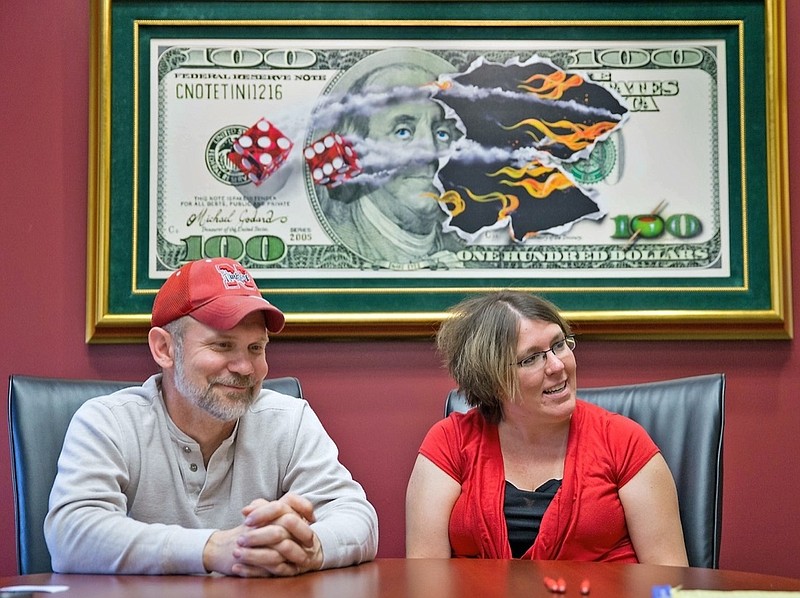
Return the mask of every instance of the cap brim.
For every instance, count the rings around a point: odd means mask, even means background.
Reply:
[[[271,333],[278,333],[283,329],[285,322],[285,316],[280,310],[261,297],[253,295],[247,296],[240,296],[219,297],[195,309],[189,314],[197,320],[213,328],[220,330],[230,330],[242,321],[245,317],[254,312],[259,311],[264,312],[266,328]]]

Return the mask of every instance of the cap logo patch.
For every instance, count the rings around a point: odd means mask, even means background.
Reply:
[[[255,285],[252,279],[248,273],[232,265],[216,265],[216,268],[220,275],[223,283],[226,289],[234,289],[241,288],[254,289]]]

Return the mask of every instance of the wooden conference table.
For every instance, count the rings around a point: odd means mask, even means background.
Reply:
[[[653,585],[682,586],[686,589],[749,590],[800,590],[800,579],[734,571],[660,566],[559,561],[527,561],[436,559],[379,559],[359,566],[311,573],[293,578],[248,579],[211,576],[130,576],[41,574],[13,577],[0,577],[0,587],[23,584],[69,586],[67,591],[53,594],[54,598],[77,596],[84,598],[116,598],[144,596],[148,598],[267,596],[271,598],[311,597],[316,598],[461,598],[473,596],[480,598],[526,598],[581,597],[580,584],[585,578],[590,581],[590,598],[650,598]],[[545,576],[565,579],[567,586],[566,594],[553,594],[545,586],[543,580]]]

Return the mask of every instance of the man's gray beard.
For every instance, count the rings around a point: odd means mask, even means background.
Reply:
[[[214,417],[223,421],[233,421],[244,415],[257,398],[258,394],[255,390],[247,400],[238,396],[234,398],[227,394],[228,401],[224,402],[215,397],[213,383],[204,388],[193,384],[185,374],[182,348],[176,347],[174,362],[174,381],[176,389],[188,400],[204,410]]]

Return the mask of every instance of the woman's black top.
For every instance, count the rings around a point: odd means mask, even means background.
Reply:
[[[551,479],[533,491],[520,490],[506,480],[505,485],[504,512],[512,555],[515,558],[519,558],[530,548],[537,536],[544,513],[561,485],[561,480]]]

